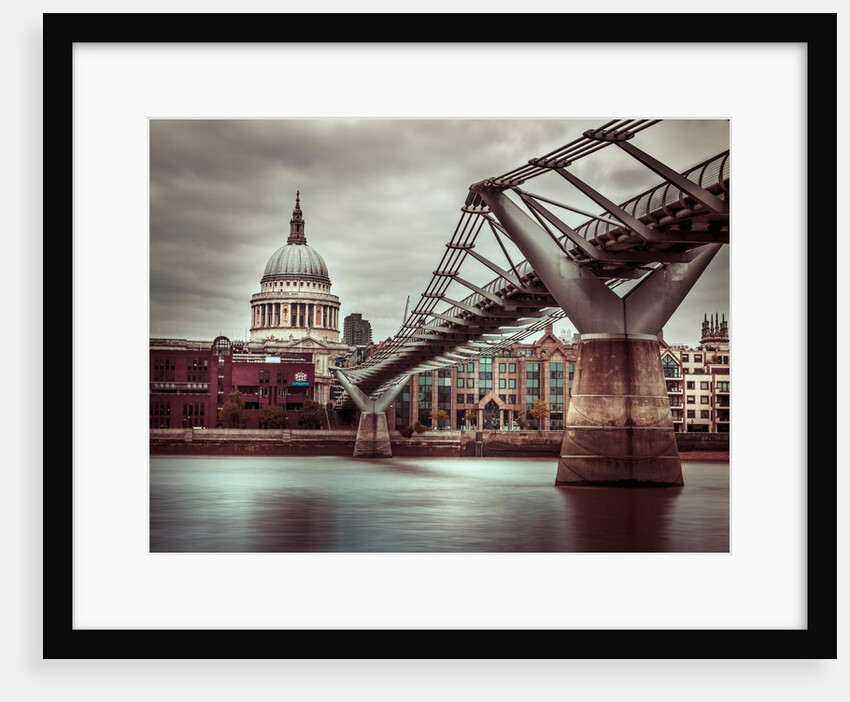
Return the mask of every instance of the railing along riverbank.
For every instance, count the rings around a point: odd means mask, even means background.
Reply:
[[[333,455],[352,456],[357,432],[353,429],[315,430],[261,430],[188,428],[184,429],[150,429],[150,455],[231,455],[238,456]],[[393,456],[497,457],[558,456],[563,438],[563,431],[428,431],[406,438],[396,431],[390,433]],[[685,458],[690,456],[702,460],[728,460],[729,434],[679,433],[676,437],[680,454]]]

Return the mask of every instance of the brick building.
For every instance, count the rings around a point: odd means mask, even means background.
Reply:
[[[259,411],[264,405],[277,405],[288,413],[288,427],[297,427],[297,414],[306,400],[314,400],[315,377],[313,358],[308,354],[281,353],[274,355],[252,352],[244,342],[232,342],[225,337],[219,337],[212,342],[203,342],[174,339],[151,339],[149,356],[150,370],[150,389],[149,428],[214,428],[221,425],[218,414],[232,392],[240,392],[245,403],[246,428],[260,428]]]

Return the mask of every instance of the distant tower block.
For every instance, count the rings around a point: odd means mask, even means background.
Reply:
[[[369,321],[363,319],[361,313],[353,313],[346,316],[344,320],[343,333],[344,341],[351,346],[365,346],[372,342],[372,329]]]

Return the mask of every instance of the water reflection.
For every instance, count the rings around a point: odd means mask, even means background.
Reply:
[[[481,459],[397,458],[372,461],[338,457],[235,458],[151,458],[150,545],[151,552],[466,552],[654,552],[663,551],[728,552],[728,464],[685,464],[685,488],[643,489],[554,487],[555,464],[549,459]]]
[[[670,527],[671,517],[676,502],[685,488],[653,488],[574,487],[557,489],[566,503],[566,511],[569,516],[574,551],[595,552],[661,552],[673,550],[670,540]]]

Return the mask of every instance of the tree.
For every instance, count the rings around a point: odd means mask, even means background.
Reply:
[[[413,425],[413,430],[417,433],[421,434],[427,430],[427,428],[422,422],[418,421]]]
[[[282,429],[286,427],[288,422],[288,416],[285,410],[281,407],[277,405],[263,405],[259,411],[258,417],[260,428],[278,429]]]
[[[435,422],[437,430],[442,423],[447,421],[449,416],[445,410],[437,409],[432,411],[430,416],[431,420]]]
[[[477,423],[477,411],[468,408],[465,412],[464,417],[467,427],[476,427]]]
[[[228,394],[228,400],[223,406],[220,411],[220,421],[225,424],[230,428],[237,427],[244,427],[247,421],[244,399],[240,392],[235,391]]]
[[[321,429],[323,412],[321,405],[311,400],[306,400],[298,414],[298,424],[299,428],[310,429]]]
[[[520,429],[524,429],[527,422],[526,417],[524,413],[519,413],[514,417],[514,421]]]
[[[539,398],[534,401],[534,407],[528,412],[537,422],[537,427],[540,431],[540,424],[542,421],[550,416],[550,411],[547,403]]]

